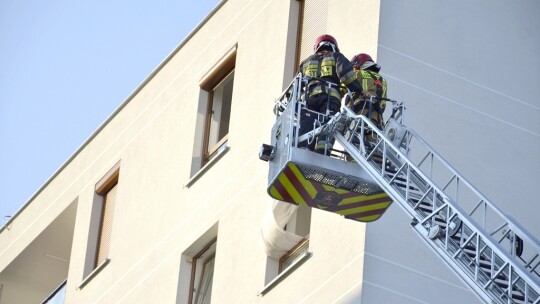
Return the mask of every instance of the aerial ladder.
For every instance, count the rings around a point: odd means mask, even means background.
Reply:
[[[303,111],[309,111],[306,106],[306,87],[310,79],[298,74],[276,101],[274,109],[276,120],[271,133],[271,143],[262,145],[259,155],[261,159],[269,162],[268,194],[274,198],[289,203],[307,206],[339,214],[349,219],[364,222],[376,221],[394,201],[411,217],[411,226],[420,238],[486,303],[515,303],[540,304],[540,242],[517,222],[502,212],[462,176],[415,132],[404,125],[404,104],[387,98],[387,103],[392,105],[392,113],[385,124],[384,130],[379,130],[365,115],[357,115],[347,107],[343,107],[342,111],[333,115],[326,113],[310,113],[319,117],[309,133],[299,130],[299,119]],[[300,148],[299,144],[305,141],[310,142],[321,136],[331,136],[341,148],[329,148],[326,154],[320,154]],[[369,132],[369,142],[365,140]]]

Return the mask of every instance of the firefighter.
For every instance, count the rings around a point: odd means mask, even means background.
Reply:
[[[363,53],[361,53],[351,58],[351,62],[355,71],[357,78],[361,83],[363,88],[371,95],[380,98],[387,98],[387,85],[386,81],[379,73],[381,67],[372,59],[370,55]],[[370,119],[379,129],[383,129],[383,115],[386,105],[386,101],[382,99],[374,99],[375,102],[370,102],[365,98],[355,99],[355,100],[347,105],[357,114],[364,115]]]
[[[333,36],[326,34],[316,38],[314,46],[314,54],[310,56],[300,64],[299,69],[303,76],[312,77],[309,81],[306,88],[307,94],[306,103],[308,109],[317,112],[331,115],[339,111],[341,107],[341,101],[340,84],[345,85],[357,98],[363,94],[362,86],[356,77],[351,63],[339,50],[337,41]],[[299,143],[299,147],[305,147],[318,153],[324,154],[328,154],[333,144],[334,139],[329,139],[328,136],[319,136],[316,145],[313,139],[309,144],[306,142]],[[317,114],[303,110],[300,120],[300,135],[310,131],[315,127],[315,122],[318,118]],[[327,122],[319,119],[320,125]]]

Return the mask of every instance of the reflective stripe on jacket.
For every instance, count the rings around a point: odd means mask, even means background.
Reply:
[[[387,98],[387,83],[385,79],[378,73],[373,71],[367,70],[357,70],[356,73],[358,79],[361,83],[363,88],[367,91],[372,95],[378,97]],[[386,100],[380,100],[380,108],[383,113],[386,105]]]
[[[347,86],[352,92],[360,94],[362,93],[362,86],[355,74],[352,65],[344,55],[338,52],[324,51],[313,54],[300,64],[300,70],[304,76],[321,78],[336,85],[330,87],[329,94],[341,100],[341,95],[339,91],[339,84],[341,83]],[[321,82],[316,82],[316,86],[313,81],[309,84],[313,84],[308,89],[310,90],[308,95],[313,96],[322,93],[329,93],[323,88],[328,86]]]

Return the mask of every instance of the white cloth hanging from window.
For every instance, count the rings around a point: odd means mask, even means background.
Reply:
[[[297,212],[298,206],[291,204],[278,201],[275,200],[264,217],[261,232],[264,250],[269,257],[276,259],[278,259],[282,256],[303,239],[303,237],[287,231],[283,229],[286,225]]]

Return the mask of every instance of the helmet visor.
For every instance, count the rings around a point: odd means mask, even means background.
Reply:
[[[326,47],[332,49],[333,52],[336,52],[337,48],[334,44],[328,41],[321,41],[318,45],[316,49],[316,51],[320,51],[321,49]]]

